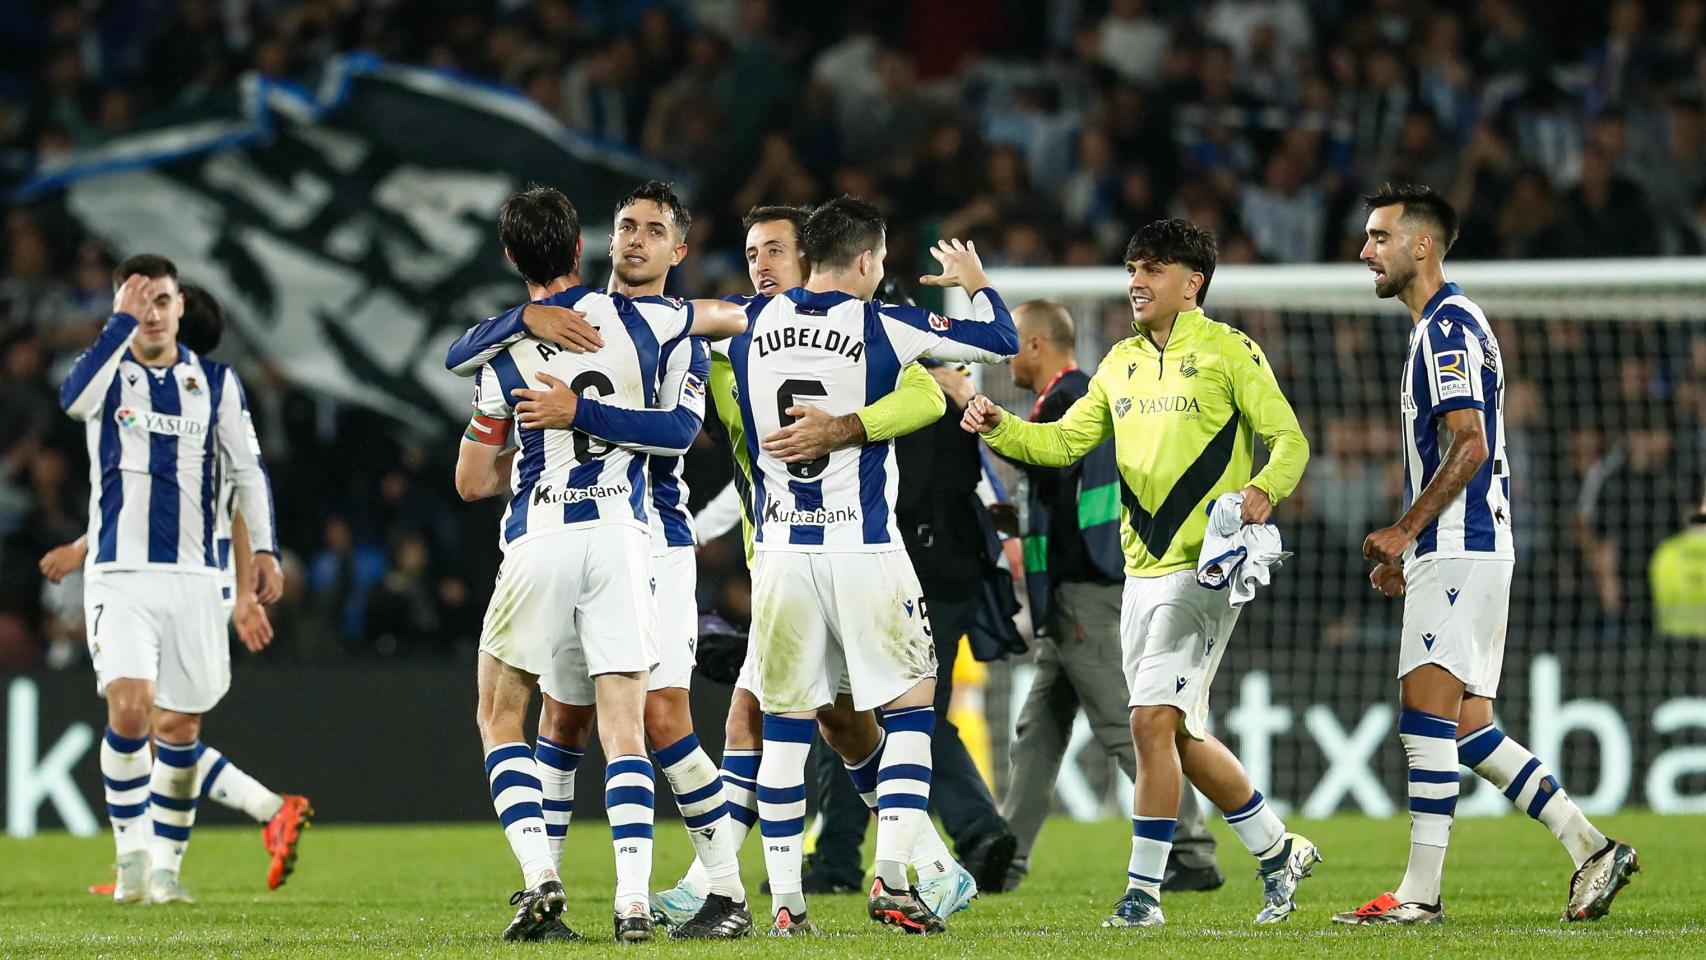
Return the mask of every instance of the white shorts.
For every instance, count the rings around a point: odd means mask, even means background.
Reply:
[[[749,639],[748,646],[741,668],[734,685],[735,689],[745,691],[757,698],[759,693],[758,682],[757,645]],[[836,689],[837,697],[851,694],[851,686],[844,670]]]
[[[1424,557],[1410,560],[1403,568],[1406,582],[1398,675],[1400,679],[1424,664],[1435,663],[1464,683],[1467,694],[1495,698],[1502,670],[1514,560],[1505,558]]]
[[[215,707],[230,686],[230,654],[219,578],[204,574],[141,570],[96,572],[87,578],[84,594],[87,640],[97,678],[97,691],[104,695],[109,682],[120,679],[147,680],[156,683],[155,706],[177,712],[201,715]]]
[[[538,676],[541,691],[560,702],[584,706],[594,703],[592,678],[600,674],[647,672],[658,664],[649,531],[624,525],[608,525],[584,529],[568,529],[524,540],[508,547],[482,627],[480,649],[518,670]]]
[[[752,626],[748,660],[754,669],[758,698],[765,713],[777,714],[808,712],[830,705],[846,679],[858,710],[869,710],[891,702],[921,681],[936,676],[936,657],[921,588],[906,552],[897,550],[877,553],[804,553],[765,551],[756,554],[752,575]]]
[[[652,559],[656,584],[658,665],[652,669],[647,689],[652,691],[670,688],[689,689],[695,662],[698,622],[696,586],[696,550],[692,547],[676,547],[654,555]]]
[[[1211,590],[1198,585],[1194,569],[1151,578],[1126,577],[1119,620],[1123,663],[1131,707],[1171,705],[1183,712],[1182,727],[1191,738],[1203,740],[1207,729],[1209,692],[1240,610],[1229,605],[1230,591]]]

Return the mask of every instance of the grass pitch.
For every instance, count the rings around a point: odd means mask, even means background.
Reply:
[[[1171,895],[1163,900],[1169,925],[1159,930],[1103,930],[1097,927],[1122,889],[1129,839],[1126,823],[1051,822],[1039,844],[1036,870],[1017,893],[982,897],[939,938],[908,937],[865,919],[862,896],[817,897],[810,915],[829,934],[816,941],[752,939],[742,943],[656,943],[630,948],[682,958],[713,956],[907,958],[918,956],[1043,959],[1147,954],[1206,960],[1222,957],[1547,957],[1706,957],[1706,818],[1633,813],[1599,819],[1602,827],[1640,848],[1642,870],[1603,922],[1577,925],[1559,922],[1571,869],[1567,856],[1545,830],[1521,815],[1458,822],[1445,882],[1446,924],[1417,930],[1345,929],[1329,924],[1330,912],[1352,908],[1398,882],[1407,852],[1406,822],[1348,817],[1291,825],[1317,841],[1327,859],[1301,888],[1301,911],[1279,928],[1251,927],[1260,891],[1251,862],[1224,824],[1216,824],[1227,885],[1214,893]],[[611,952],[612,855],[603,823],[576,820],[567,850],[570,923],[589,943],[503,945],[496,937],[511,916],[505,900],[520,878],[495,823],[399,827],[316,826],[305,835],[298,872],[280,892],[264,889],[266,859],[256,829],[198,828],[184,870],[185,883],[202,901],[193,907],[118,907],[83,890],[109,877],[111,840],[48,835],[25,841],[0,839],[0,958],[259,957],[315,958],[533,956]],[[660,826],[653,886],[673,883],[691,856],[685,833],[672,821]],[[767,917],[767,899],[756,894],[763,869],[756,843],[748,843],[744,860],[754,913]]]

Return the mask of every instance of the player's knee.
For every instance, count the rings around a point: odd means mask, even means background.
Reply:
[[[546,697],[540,718],[539,731],[540,736],[562,746],[584,748],[589,739],[593,720],[593,710],[562,703]]]
[[[1132,709],[1130,723],[1133,740],[1141,753],[1146,746],[1152,749],[1171,744],[1178,729],[1180,714],[1176,708],[1169,706],[1140,706]]]
[[[185,744],[193,742],[199,738],[200,716],[166,711],[157,711],[153,724],[153,731],[156,737],[164,742],[176,744]]]
[[[685,703],[662,697],[649,697],[644,712],[644,728],[647,739],[654,749],[661,749],[677,742],[693,733],[690,711]]]
[[[725,726],[725,749],[758,749],[762,741],[762,712],[756,698],[745,691],[737,689],[731,702]]]
[[[149,734],[150,711],[148,703],[140,697],[119,698],[109,697],[108,708],[108,724],[114,732],[120,736],[132,739],[142,738]]]

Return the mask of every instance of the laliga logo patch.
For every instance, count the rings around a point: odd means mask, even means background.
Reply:
[[[950,325],[950,321],[946,318],[936,313],[932,312],[928,315],[928,323],[931,328],[938,331],[945,331],[949,329]]]
[[[1128,397],[1122,397],[1115,401],[1114,409],[1116,416],[1122,418],[1129,412],[1132,406],[1132,400]]]

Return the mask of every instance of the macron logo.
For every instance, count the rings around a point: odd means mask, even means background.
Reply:
[[[1459,594],[1459,590],[1454,588],[1447,588],[1446,593],[1449,605],[1454,605]]]
[[[1435,635],[1431,633],[1424,633],[1421,638],[1426,649],[1430,650],[1435,640]]]
[[[1176,693],[1182,691],[1187,684],[1187,678],[1181,676],[1176,678]]]

